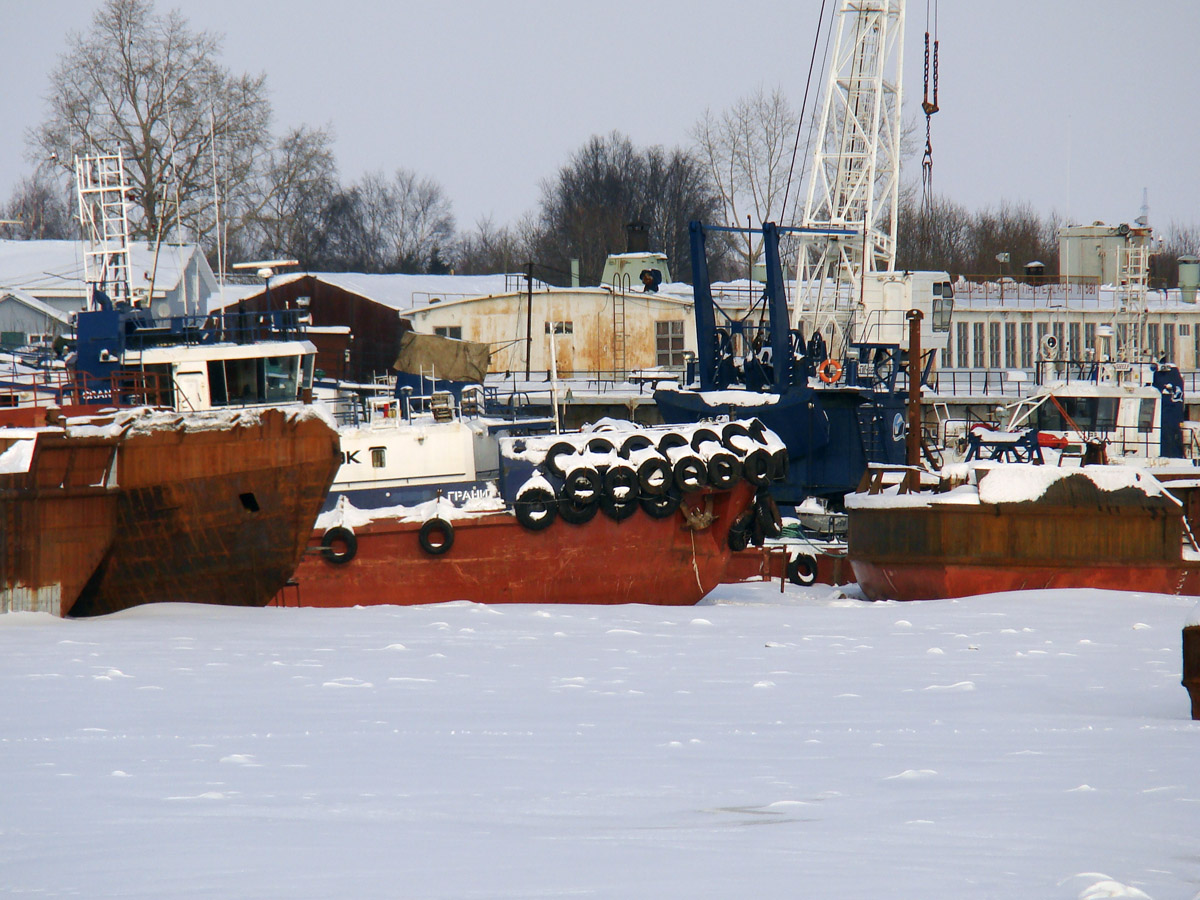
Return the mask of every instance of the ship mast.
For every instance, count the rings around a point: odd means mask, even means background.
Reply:
[[[130,300],[129,232],[127,206],[127,186],[122,153],[118,150],[116,154],[100,154],[75,158],[76,179],[80,221],[88,246],[84,253],[84,279],[90,287],[89,306],[93,309],[115,299]]]
[[[834,353],[852,339],[851,328],[854,311],[861,303],[864,274],[895,269],[900,157],[904,0],[841,0],[837,32],[802,225],[807,230],[800,239],[796,289],[800,322],[806,336],[822,330]],[[852,235],[821,233],[834,230],[852,230]]]

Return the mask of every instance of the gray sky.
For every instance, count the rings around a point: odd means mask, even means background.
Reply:
[[[759,86],[781,86],[797,106],[801,100],[820,1],[609,0],[385,2],[360,0],[185,0],[159,3],[159,9],[179,8],[195,28],[225,32],[223,63],[234,71],[266,71],[275,114],[274,131],[300,123],[333,127],[342,181],[352,181],[368,170],[408,167],[445,185],[461,229],[490,214],[498,225],[510,222],[537,206],[540,179],[551,176],[591,134],[620,130],[639,144],[681,145],[707,106],[718,112]],[[1148,190],[1151,221],[1157,228],[1200,222],[1200,3],[1195,0],[1003,0],[941,0],[938,25],[941,48],[939,112],[933,120],[935,190],[972,210],[1018,200],[1073,221],[1130,221],[1140,214],[1143,187]],[[49,73],[64,47],[67,30],[88,30],[95,0],[0,0],[0,198],[7,199],[16,181],[29,172],[24,134],[44,116]],[[909,2],[905,54],[906,118],[918,119],[927,3]],[[920,181],[920,156],[905,161],[904,181]]]

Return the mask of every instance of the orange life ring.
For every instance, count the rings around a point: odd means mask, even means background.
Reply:
[[[821,381],[825,383],[834,383],[838,381],[842,375],[843,369],[841,363],[833,359],[827,359],[818,366],[817,373]]]

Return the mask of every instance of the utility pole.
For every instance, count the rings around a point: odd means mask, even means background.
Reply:
[[[528,382],[531,377],[532,328],[532,279],[533,263],[529,260],[526,267],[527,305],[526,350],[525,378]]]

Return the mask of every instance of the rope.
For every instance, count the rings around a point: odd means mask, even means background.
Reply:
[[[793,176],[800,137],[805,112],[808,106],[808,101],[816,55],[826,3],[822,0],[818,21],[818,26],[815,33],[803,100],[797,123],[794,145],[781,211],[781,218],[787,215],[788,201]],[[807,146],[805,158],[807,160]]]

